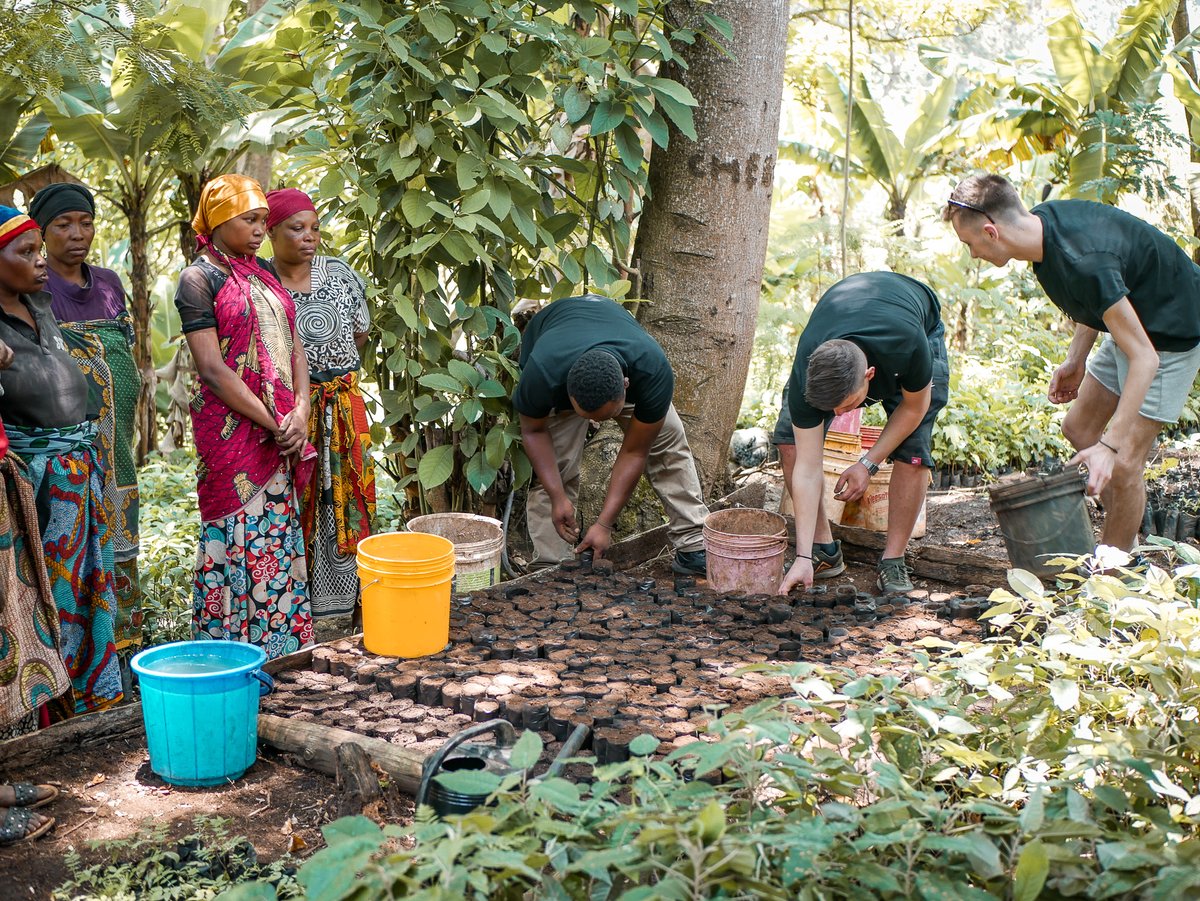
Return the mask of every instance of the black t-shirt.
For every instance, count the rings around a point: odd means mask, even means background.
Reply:
[[[181,319],[181,329],[184,334],[205,329],[216,329],[215,299],[229,275],[204,257],[198,257],[181,272],[174,302]],[[265,269],[270,265],[267,260],[257,258],[258,264]],[[273,268],[268,270],[274,275]]]
[[[1155,350],[1185,352],[1200,344],[1200,269],[1172,239],[1141,219],[1113,207],[1089,201],[1062,200],[1042,203],[1031,210],[1043,222],[1043,261],[1033,264],[1034,273],[1049,299],[1076,323],[1107,332],[1102,315],[1123,297],[1128,297]]]
[[[20,300],[28,309],[37,325],[36,330],[20,318],[12,316],[0,309],[0,337],[13,351],[13,363],[8,369],[0,370],[0,385],[4,389],[0,399],[0,418],[8,425],[44,428],[63,428],[76,426],[89,419],[89,393],[88,382],[69,351],[52,311],[50,294],[45,291],[30,295],[20,295]]]
[[[832,411],[816,410],[804,397],[809,356],[816,348],[827,341],[837,339],[849,340],[861,348],[876,371],[870,382],[864,406],[898,395],[901,389],[911,392],[920,391],[930,384],[933,374],[933,362],[929,339],[941,327],[940,306],[936,295],[928,286],[907,276],[889,272],[868,272],[849,276],[830,287],[817,303],[800,338],[788,385],[789,411],[795,428],[813,428],[832,418]]]
[[[513,403],[519,414],[542,419],[554,411],[568,411],[572,409],[566,386],[568,372],[577,359],[588,350],[599,348],[611,353],[617,358],[629,383],[625,399],[634,405],[634,417],[642,423],[656,423],[664,418],[671,404],[674,384],[673,372],[663,350],[638,324],[631,314],[613,300],[593,295],[560,299],[552,303],[532,318],[524,331],[520,356],[521,376],[513,397]]]

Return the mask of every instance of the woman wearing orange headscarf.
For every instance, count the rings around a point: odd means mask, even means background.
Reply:
[[[199,255],[181,274],[175,302],[201,382],[193,393],[191,412],[198,456],[198,491],[202,525],[194,585],[193,632],[197,638],[239,640],[262,646],[271,659],[299,649],[312,642],[312,620],[307,590],[307,574],[297,492],[310,475],[315,452],[306,439],[309,410],[308,366],[303,346],[295,327],[295,307],[289,294],[254,255],[266,236],[267,200],[258,182],[240,175],[224,175],[205,185],[194,221]]]

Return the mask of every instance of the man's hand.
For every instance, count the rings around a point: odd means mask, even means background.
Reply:
[[[794,563],[785,576],[779,590],[778,595],[787,595],[796,585],[801,585],[806,589],[811,587],[813,582],[813,566],[811,560],[797,555]]]
[[[598,522],[589,528],[583,539],[574,551],[577,555],[590,548],[594,551],[596,559],[603,558],[612,543],[611,530]]]
[[[0,369],[7,369],[12,365],[14,358],[14,353],[10,347],[4,342],[0,340]]]
[[[552,519],[555,530],[562,539],[568,543],[573,543],[578,540],[579,532],[575,510],[569,499],[564,494],[561,498],[552,500]]]
[[[1118,454],[1105,444],[1098,443],[1080,451],[1068,462],[1067,467],[1073,467],[1081,464],[1086,466],[1088,471],[1087,494],[1093,496],[1099,495],[1109,483]]]
[[[850,502],[857,500],[864,494],[869,484],[870,474],[865,466],[857,462],[844,471],[836,484],[834,497],[839,501]]]
[[[1060,365],[1055,371],[1051,379],[1047,394],[1049,400],[1055,404],[1067,403],[1076,399],[1086,372],[1085,366],[1068,361]]]

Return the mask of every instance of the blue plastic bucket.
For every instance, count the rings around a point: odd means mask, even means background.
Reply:
[[[258,646],[229,641],[209,640],[171,643],[139,652],[130,663],[139,680],[142,708],[152,770],[169,783],[187,786],[208,786],[222,784],[241,776],[255,762],[259,698],[270,690],[274,681],[259,669],[266,661],[266,653]]]

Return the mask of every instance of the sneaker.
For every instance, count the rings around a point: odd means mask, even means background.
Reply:
[[[697,575],[705,578],[707,574],[706,568],[707,564],[706,551],[702,549],[693,551],[676,551],[672,565],[673,572],[683,575]]]
[[[899,594],[913,591],[914,587],[909,577],[912,570],[905,563],[903,558],[880,561],[878,568],[879,575],[877,582],[879,589],[885,594]]]
[[[845,565],[840,541],[835,541],[837,548],[834,554],[827,554],[814,545],[811,549],[812,553],[813,577],[818,580],[836,577],[845,571]]]

